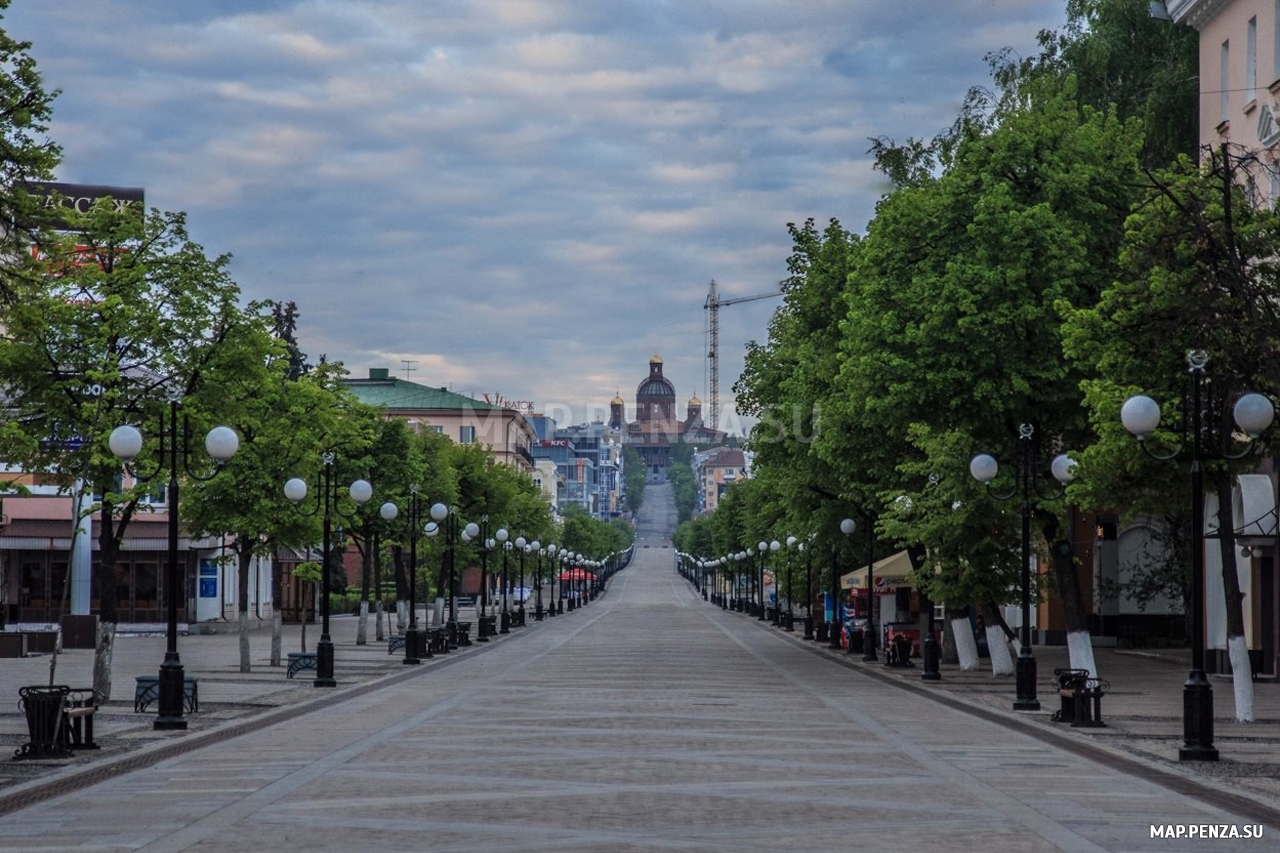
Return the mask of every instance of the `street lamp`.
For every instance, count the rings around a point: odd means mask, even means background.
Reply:
[[[335,687],[334,668],[334,649],[329,630],[330,614],[330,571],[329,560],[331,544],[331,520],[334,513],[347,517],[351,516],[337,511],[337,500],[332,475],[336,454],[332,451],[325,451],[322,456],[321,494],[317,495],[317,503],[307,515],[323,510],[321,634],[316,651],[317,674],[312,685],[318,687]],[[372,486],[365,479],[358,479],[349,485],[348,494],[358,507],[364,505],[372,496]],[[288,480],[284,485],[284,494],[296,506],[307,496],[308,487],[303,479],[295,477]]]
[[[780,578],[780,573],[777,565],[776,556],[781,548],[781,544],[777,539],[770,541],[769,548],[774,556],[772,571],[774,578],[774,604],[773,613],[771,619],[773,625],[778,626],[782,623],[780,616],[781,612],[782,592]]]
[[[496,541],[489,536],[489,517],[486,513],[481,515],[481,524],[479,530],[479,536],[481,543],[481,577],[479,597],[479,607],[477,619],[477,642],[488,642],[490,633],[489,624],[488,568],[487,563],[489,551],[495,546]]]
[[[757,570],[756,598],[757,602],[755,614],[759,620],[764,620],[766,616],[764,601],[764,578],[765,556],[770,544],[762,540],[758,543],[757,548],[759,555]]]
[[[1074,462],[1065,452],[1055,456],[1050,465],[1053,476],[1061,486],[1056,493],[1041,493],[1035,467],[1035,427],[1028,422],[1019,426],[1016,484],[1007,494],[993,496],[1000,500],[1006,500],[1021,494],[1021,632],[1015,677],[1017,696],[1013,706],[1015,710],[1039,710],[1040,706],[1036,693],[1037,665],[1031,646],[1030,621],[1031,581],[1030,568],[1030,535],[1031,501],[1034,495],[1046,500],[1061,497],[1065,488],[1074,478]],[[998,463],[991,454],[981,453],[974,456],[970,463],[970,473],[988,488],[998,473]]]
[[[797,537],[789,534],[785,543],[787,550],[785,558],[787,605],[787,611],[783,624],[784,630],[790,632],[794,631],[794,616],[792,602],[792,570],[791,553],[799,543]]]
[[[155,730],[186,730],[187,724],[184,713],[185,671],[180,659],[177,644],[177,622],[178,600],[185,586],[179,569],[178,548],[179,493],[178,470],[178,457],[180,450],[187,475],[198,481],[209,481],[238,450],[239,438],[232,428],[224,426],[214,427],[205,437],[205,450],[215,462],[215,471],[207,477],[196,477],[189,469],[189,438],[185,421],[180,449],[177,426],[178,395],[172,392],[169,396],[169,414],[167,443],[163,414],[159,422],[160,445],[157,451],[161,461],[149,476],[143,477],[131,471],[136,480],[144,482],[157,476],[167,463],[169,478],[166,500],[168,504],[168,550],[165,582],[167,618],[166,635],[166,652],[158,673],[157,717],[154,722]],[[115,427],[109,437],[109,449],[127,468],[143,449],[143,434],[131,424]]]
[[[812,581],[812,552],[806,552],[806,542],[799,542],[798,548],[804,560],[806,580],[806,599],[804,621],[804,630],[803,639],[813,641],[814,637],[814,621],[812,613],[813,594]],[[813,537],[811,533],[810,543]]]
[[[1202,459],[1206,458],[1206,445],[1212,444],[1215,415],[1204,420],[1205,409],[1217,406],[1210,393],[1205,401],[1206,368],[1209,360],[1205,351],[1188,351],[1186,359],[1193,389],[1193,400],[1189,413],[1184,399],[1182,423],[1173,429],[1181,434],[1179,446],[1167,454],[1154,453],[1144,439],[1159,426],[1161,415],[1159,405],[1149,397],[1138,395],[1127,399],[1121,410],[1121,420],[1126,429],[1137,438],[1144,451],[1154,459],[1165,461],[1175,458],[1188,447],[1187,418],[1190,414],[1190,473],[1192,534],[1191,553],[1191,617],[1192,665],[1184,686],[1183,703],[1184,745],[1178,750],[1181,761],[1217,761],[1220,755],[1214,745],[1212,688],[1204,670],[1204,544],[1204,476]],[[1274,406],[1264,395],[1250,392],[1239,397],[1233,408],[1233,420],[1249,440],[1243,449],[1234,453],[1228,450],[1232,436],[1228,430],[1220,430],[1218,457],[1229,460],[1241,458],[1252,451],[1260,435],[1270,427],[1274,417]]]
[[[448,594],[447,604],[448,610],[448,622],[446,630],[446,649],[454,649],[458,647],[456,603],[456,576],[455,572],[456,542],[459,534],[456,510],[442,503],[435,503],[430,508],[430,516],[445,532],[445,555],[447,572]]]
[[[831,562],[831,585],[832,617],[830,625],[830,634],[828,638],[829,647],[839,650],[842,628],[840,616],[840,575],[838,569],[839,542],[833,542]],[[839,532],[847,538],[856,530],[856,522],[851,518],[843,518],[839,524]]]
[[[508,556],[513,544],[509,540],[509,533],[507,529],[501,527],[495,534],[495,539],[502,551],[503,562],[502,567],[502,583],[503,589],[502,593],[499,632],[502,636],[509,633],[510,621],[508,594],[509,587]]]
[[[431,656],[430,646],[422,641],[422,636],[417,629],[417,532],[422,519],[421,504],[417,495],[417,484],[412,484],[408,491],[408,625],[404,632],[404,664],[422,663],[422,658]],[[399,514],[399,507],[389,501],[381,506],[380,515],[389,521],[394,521]],[[433,522],[425,533],[434,537],[436,528]]]

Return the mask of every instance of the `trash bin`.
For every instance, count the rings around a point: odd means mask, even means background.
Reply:
[[[49,686],[28,686],[19,688],[20,703],[26,718],[29,734],[29,742],[21,747],[15,754],[16,759],[58,758],[71,755],[63,731],[63,714],[70,687],[63,685]]]

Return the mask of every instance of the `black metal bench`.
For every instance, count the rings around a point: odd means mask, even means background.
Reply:
[[[1072,727],[1105,727],[1101,713],[1101,699],[1111,689],[1108,682],[1091,676],[1088,670],[1078,669],[1054,669],[1061,704],[1059,710],[1050,715],[1052,720],[1062,722],[1070,721]]]
[[[303,670],[317,671],[317,662],[316,653],[312,652],[292,652],[288,654],[288,662],[286,674],[288,678],[292,679],[297,673]]]
[[[446,653],[448,649],[447,634],[444,628],[440,627],[436,627],[426,630],[426,645],[428,657],[438,653]]]
[[[393,635],[388,638],[388,654],[393,654],[397,652],[403,652],[405,648],[406,640],[404,635]]]
[[[911,658],[912,642],[910,637],[902,633],[898,633],[886,644],[885,653],[885,665],[890,667],[903,668],[914,668]]]
[[[137,676],[135,690],[135,712],[140,713],[146,712],[149,705],[158,700],[159,690],[159,676]],[[183,697],[185,710],[189,713],[195,713],[199,712],[198,689],[198,678],[191,676],[184,676]]]

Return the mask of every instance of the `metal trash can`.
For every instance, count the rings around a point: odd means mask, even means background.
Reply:
[[[26,717],[30,741],[15,752],[15,759],[59,758],[69,756],[70,752],[63,730],[63,718],[70,687],[63,685],[49,686],[28,686],[19,688],[20,699],[19,704]]]

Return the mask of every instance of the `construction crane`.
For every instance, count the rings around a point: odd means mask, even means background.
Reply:
[[[712,430],[718,428],[719,402],[719,325],[718,314],[720,307],[781,296],[781,289],[772,292],[748,296],[723,299],[718,296],[716,281],[712,279],[710,284],[704,307],[708,314],[708,387],[710,414],[709,426]]]

